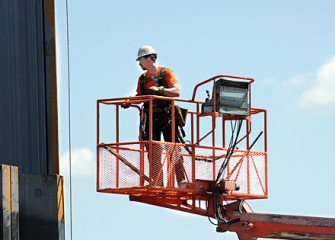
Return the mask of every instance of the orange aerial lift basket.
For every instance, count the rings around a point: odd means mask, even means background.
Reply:
[[[192,99],[173,98],[149,95],[121,98],[103,99],[97,100],[97,191],[106,193],[123,194],[129,195],[132,200],[206,216],[213,216],[217,214],[215,208],[208,207],[224,200],[251,199],[262,199],[268,197],[267,156],[267,121],[266,110],[252,107],[251,102],[251,84],[255,81],[251,78],[227,75],[218,75],[202,82],[194,87]],[[152,128],[156,120],[153,113],[154,105],[157,100],[169,101],[171,106],[165,110],[170,116],[171,129],[179,129],[171,132],[172,142],[154,141],[152,135]],[[149,136],[143,137],[144,127],[149,127]],[[180,123],[180,114],[185,122]],[[147,106],[148,111],[143,110],[143,105]],[[202,93],[203,99],[197,99]]]
[[[255,81],[251,78],[226,75],[219,75],[195,85],[191,100],[158,96],[140,96],[123,98],[103,99],[97,101],[97,191],[106,193],[127,194],[131,200],[191,213],[206,216],[217,226],[217,232],[236,232],[240,240],[254,240],[258,238],[295,239],[335,239],[335,219],[300,216],[254,213],[250,207],[244,200],[251,199],[263,199],[268,197],[267,156],[267,121],[266,110],[252,107],[251,100],[251,84]],[[169,126],[165,129],[178,129],[168,134],[171,139],[167,142],[154,140],[152,128],[156,126]],[[157,118],[157,101],[169,102],[163,110],[165,118]],[[205,100],[199,100],[198,95],[204,94]],[[216,219],[216,224],[210,219]]]

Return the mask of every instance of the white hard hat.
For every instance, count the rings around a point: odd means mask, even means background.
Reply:
[[[138,59],[141,58],[141,57],[153,54],[154,54],[158,55],[157,54],[154,48],[150,46],[144,46],[140,48],[139,48],[138,52],[138,56],[136,60],[136,61],[140,60]]]

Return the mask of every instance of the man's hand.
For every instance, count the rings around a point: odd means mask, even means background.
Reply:
[[[161,95],[164,95],[164,87],[162,86],[159,87],[153,86],[148,89],[151,90],[153,93]]]
[[[125,109],[129,108],[130,105],[129,100],[130,99],[126,99],[122,104],[121,102],[121,107]]]
[[[158,92],[159,91],[159,87],[153,86],[148,89],[154,92]]]

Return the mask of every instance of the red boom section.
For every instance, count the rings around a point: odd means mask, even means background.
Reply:
[[[154,96],[140,96],[124,98],[102,99],[97,101],[97,191],[106,193],[125,194],[129,195],[131,200],[207,216],[214,216],[214,211],[206,209],[212,198],[211,190],[222,165],[227,161],[226,157],[230,150],[228,144],[233,134],[232,127],[238,120],[242,120],[242,130],[237,142],[237,146],[220,178],[222,193],[219,200],[254,199],[268,198],[267,173],[267,145],[266,110],[257,108],[250,108],[250,116],[229,116],[213,112],[201,113],[201,107],[204,102],[195,99],[198,90],[208,83],[214,83],[219,78],[225,77],[254,81],[248,78],[220,75],[207,80],[196,86],[191,100]],[[188,110],[187,115],[187,122],[184,128],[186,142],[179,143],[152,141],[151,128],[148,141],[141,140],[141,122],[145,120],[155,124],[152,115],[153,101],[159,99],[171,101],[171,125],[176,126],[175,118],[176,114],[174,106],[177,105]],[[140,106],[146,102],[149,106],[149,114],[146,118]],[[181,174],[185,177],[182,185],[178,179]],[[172,140],[176,139],[175,133],[171,132]],[[238,184],[239,190],[234,187]],[[122,106],[129,108],[123,110]]]
[[[271,214],[263,214],[253,213],[251,209],[247,203],[243,201],[236,201],[226,205],[223,210],[226,221],[220,222],[217,228],[217,232],[225,232],[227,231],[236,232],[240,240],[255,240],[259,238],[282,239],[292,239],[296,240],[300,239],[309,240],[328,240],[335,239],[335,219],[327,218],[302,216]]]

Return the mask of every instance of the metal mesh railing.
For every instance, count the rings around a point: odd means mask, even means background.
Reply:
[[[200,110],[204,103],[193,98],[192,101],[166,97],[149,95],[124,98],[104,99],[98,101],[97,122],[97,158],[98,162],[97,183],[97,190],[101,192],[128,194],[134,196],[152,196],[151,194],[161,194],[158,198],[165,197],[170,200],[172,195],[179,196],[178,200],[185,200],[187,195],[196,200],[201,193],[201,184],[206,185],[206,191],[211,191],[211,184],[217,180],[222,165],[227,165],[219,179],[232,181],[241,187],[238,191],[229,192],[227,199],[232,198],[266,198],[268,193],[267,178],[267,153],[266,110],[251,108],[249,116],[233,116],[223,115],[217,112],[204,112]],[[153,116],[153,103],[157,100],[171,101],[172,106],[179,106],[188,109],[186,121],[186,125],[182,131],[177,132],[171,131],[171,140],[183,143],[161,142],[153,141],[151,124],[155,124]],[[226,163],[227,145],[236,136],[238,149],[234,151],[228,164]],[[171,107],[168,111],[167,117],[171,118],[171,128],[177,124],[175,116],[175,108]],[[245,135],[238,136],[236,129],[236,125],[245,129]],[[148,138],[143,138],[143,127],[147,127],[149,122],[149,129]],[[178,138],[184,130],[189,141]],[[138,125],[133,123],[134,118],[138,118],[141,132],[138,134]],[[141,108],[144,104],[149,105],[148,113]],[[138,141],[133,139],[150,139],[146,141]],[[128,106],[127,110],[121,109]],[[253,120],[251,125],[251,116]]]
[[[180,144],[153,142],[152,145],[139,142],[135,144],[120,144],[102,145],[98,146],[98,190],[103,191],[112,191],[128,194],[131,189],[150,187],[160,187],[164,192],[164,189],[179,189],[182,181],[191,185],[196,179],[203,180],[214,181],[217,177],[219,170],[225,159],[226,149],[216,149],[208,147],[196,147],[192,150],[195,152],[191,154],[183,147],[186,145]],[[222,177],[222,179],[235,181],[240,186],[240,190],[233,192],[233,196],[254,197],[262,197],[267,196],[267,155],[263,152],[236,150],[232,156]],[[149,149],[153,156],[148,155]]]
[[[139,144],[116,145],[100,145],[98,148],[99,159],[98,166],[98,190],[109,189],[114,189],[129,188],[149,186],[156,187],[178,188],[181,182],[188,182],[192,181],[192,160],[190,156],[186,154],[186,150],[179,144],[165,143],[153,143],[150,149],[150,144],[138,143]],[[149,149],[152,155],[151,157],[148,153]]]

